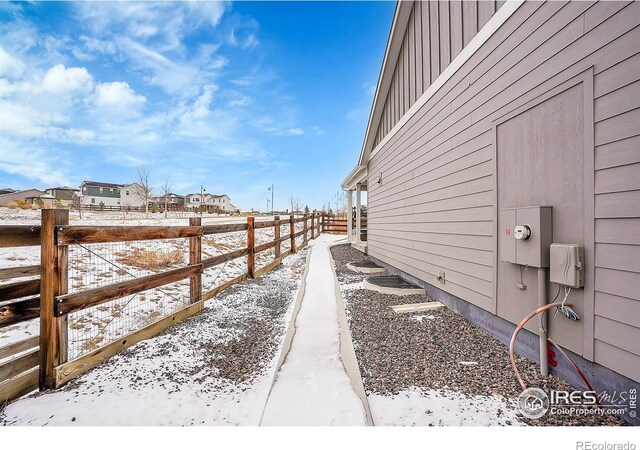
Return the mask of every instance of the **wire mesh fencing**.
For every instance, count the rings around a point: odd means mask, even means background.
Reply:
[[[70,293],[106,286],[186,266],[189,261],[189,243],[187,238],[175,239],[69,245],[68,289]],[[72,359],[119,339],[119,338],[144,327],[183,308],[190,303],[189,279],[187,279],[124,297],[72,313],[68,315],[68,358]]]
[[[237,258],[226,258],[223,263],[206,269],[202,274],[203,293],[206,293],[217,287],[242,275],[247,273],[247,259],[245,255]],[[203,236],[201,243],[202,259],[225,255],[241,249],[247,248],[247,231],[239,231],[207,236]]]

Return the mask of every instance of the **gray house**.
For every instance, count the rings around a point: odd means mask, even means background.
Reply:
[[[34,200],[40,198],[46,194],[44,191],[36,189],[29,189],[25,190],[17,191],[13,190],[11,192],[0,194],[0,205],[5,206],[14,201],[22,200],[30,203],[34,203]]]
[[[574,286],[567,298],[581,318],[575,322],[559,316],[547,319],[551,338],[572,354],[600,388],[637,388],[640,379],[640,48],[640,2],[398,2],[359,161],[342,185],[360,204],[366,190],[368,211],[367,242],[359,243],[362,249],[392,271],[425,287],[429,293],[504,341],[523,317],[568,284],[552,283],[553,269],[549,262],[549,242],[576,246],[576,265],[567,265],[567,271],[582,268],[583,286]],[[538,360],[538,325],[531,320],[518,351]],[[561,364],[554,371],[577,385],[582,385],[568,367]],[[537,256],[526,253],[537,242]],[[358,231],[350,239],[361,240]]]
[[[73,204],[73,200],[76,193],[79,192],[79,189],[67,186],[60,186],[46,189],[46,193],[54,198],[55,201],[59,201],[63,206],[69,206]]]
[[[80,196],[79,198],[82,206],[100,207],[101,202],[105,206],[121,206],[121,190],[124,185],[118,184],[89,181],[84,181],[80,186]]]

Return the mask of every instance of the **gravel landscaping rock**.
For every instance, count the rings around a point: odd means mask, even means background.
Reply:
[[[514,401],[522,391],[511,368],[507,346],[450,309],[443,307],[424,312],[397,314],[389,307],[393,305],[433,301],[424,295],[400,296],[383,294],[363,289],[361,281],[369,275],[355,273],[345,266],[349,262],[368,260],[367,256],[348,245],[332,247],[332,254],[346,307],[349,324],[361,373],[367,394],[395,395],[404,390],[416,388],[455,392],[471,396],[491,396],[503,398],[508,402]],[[546,415],[534,421],[523,417],[521,421],[531,425],[624,425],[624,420],[610,415],[596,416]],[[555,376],[541,377],[538,364],[518,355],[518,366],[529,387],[539,387],[547,392],[551,389],[574,390],[569,384]]]

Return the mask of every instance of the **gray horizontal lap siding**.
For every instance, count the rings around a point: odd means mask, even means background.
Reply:
[[[640,91],[640,3],[608,2],[595,3],[525,2],[407,123],[370,158],[368,170],[372,181],[382,174],[382,185],[372,182],[368,185],[368,251],[373,256],[495,314],[494,274],[495,260],[493,121],[517,106],[534,99],[571,77],[593,68],[594,100],[594,152],[595,280],[593,334],[593,360],[636,380],[640,380],[640,285]],[[406,72],[420,73],[423,91],[434,80],[425,78],[423,67],[409,67],[401,56],[393,81],[379,132],[379,143],[406,111],[412,99],[411,92],[398,84],[411,79]],[[460,36],[466,46],[472,33],[454,21],[456,5],[449,3],[449,41],[457,53]],[[446,284],[435,281],[441,270],[446,273]],[[433,54],[421,52],[422,61],[433,58]],[[428,33],[421,50],[433,41]],[[462,4],[463,12],[479,5]],[[424,2],[418,9],[430,6]]]
[[[100,189],[102,188],[97,187],[87,186],[84,195],[94,197],[120,198],[120,194],[118,192],[118,188],[113,188],[113,192],[109,192],[111,188],[102,187],[103,192],[101,194]]]

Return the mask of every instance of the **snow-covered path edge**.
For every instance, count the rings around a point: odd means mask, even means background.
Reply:
[[[331,288],[331,283],[336,287],[333,272],[333,262],[329,249],[336,241],[335,236],[323,235],[311,245],[305,288],[299,311],[293,319],[293,338],[288,352],[283,354],[283,361],[265,406],[261,425],[366,425],[370,422],[360,397],[355,391],[342,359],[341,349],[342,329],[339,322],[335,293]]]
[[[300,310],[301,305],[306,289],[306,281],[309,270],[312,248],[310,247],[306,258],[305,267],[294,303],[293,303],[291,312],[288,318],[287,330],[282,341],[277,362],[271,370],[271,380],[268,393],[262,406],[262,410],[260,418],[261,423],[264,416],[265,408],[281,367],[287,355],[290,351],[296,328],[295,325],[297,316]]]
[[[365,412],[367,425],[371,426],[375,426],[372,413],[369,404],[357,359],[349,326],[346,315],[346,309],[335,267],[335,263],[332,256],[331,257],[331,268],[334,279],[335,293],[339,325],[340,327],[340,351],[343,364],[355,391],[363,405]],[[341,245],[347,242],[346,238],[336,242],[329,246],[329,251],[331,255],[331,248],[337,245]]]

